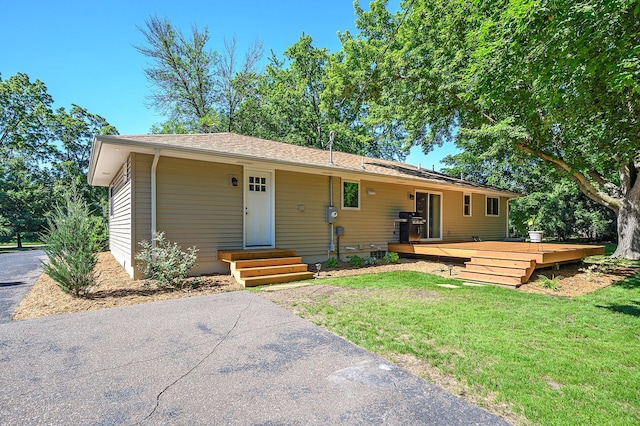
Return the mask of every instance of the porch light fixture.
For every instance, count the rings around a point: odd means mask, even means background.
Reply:
[[[230,186],[237,187],[239,182],[238,181],[237,177],[233,175],[230,175]]]
[[[414,194],[410,193],[409,192],[408,197],[410,200],[414,200],[415,197]]]

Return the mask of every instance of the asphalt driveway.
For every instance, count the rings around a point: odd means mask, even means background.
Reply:
[[[374,424],[397,425],[420,424],[503,424],[507,423],[427,382],[344,340],[313,325],[253,293],[233,292],[75,314],[12,322],[0,325],[0,424],[90,424],[94,425],[235,424],[239,425]]]
[[[33,285],[42,272],[41,262],[47,258],[43,250],[29,250],[0,254],[0,324],[5,323],[10,321],[15,312],[15,309]]]

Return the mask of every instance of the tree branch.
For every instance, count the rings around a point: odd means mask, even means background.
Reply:
[[[559,170],[568,173],[569,177],[574,181],[585,195],[594,201],[617,212],[621,207],[621,203],[619,199],[601,191],[593,185],[585,175],[579,172],[573,170],[571,166],[564,161],[554,157],[542,151],[533,148],[523,143],[516,143],[515,147],[520,150],[536,156],[550,163]]]

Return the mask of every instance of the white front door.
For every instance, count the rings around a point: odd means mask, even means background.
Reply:
[[[273,232],[273,196],[272,173],[264,171],[250,170],[245,169],[245,180],[244,184],[245,192],[245,246],[250,247],[262,246],[273,247],[273,242],[272,238]]]

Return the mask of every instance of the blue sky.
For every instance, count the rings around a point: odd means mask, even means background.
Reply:
[[[69,107],[73,102],[103,116],[123,134],[147,134],[152,125],[164,119],[147,105],[146,97],[151,91],[143,72],[147,60],[132,47],[143,44],[143,37],[138,29],[151,14],[166,18],[187,33],[193,24],[209,29],[211,48],[221,52],[224,37],[236,36],[239,54],[256,38],[262,39],[267,54],[271,49],[280,57],[286,48],[297,41],[303,32],[312,36],[315,46],[328,48],[332,53],[341,49],[336,33],[346,30],[355,31],[353,6],[351,0],[313,0],[309,1],[277,0],[268,1],[248,0],[171,1],[165,0],[112,0],[100,2],[71,0],[51,1],[40,0],[33,2],[6,1],[3,5],[3,21],[0,27],[0,72],[4,80],[19,72],[27,73],[32,80],[40,79],[47,85],[49,93],[55,100],[55,107]],[[428,168],[439,168],[439,160],[456,148],[452,146],[438,149],[426,157],[415,147],[406,162]]]

